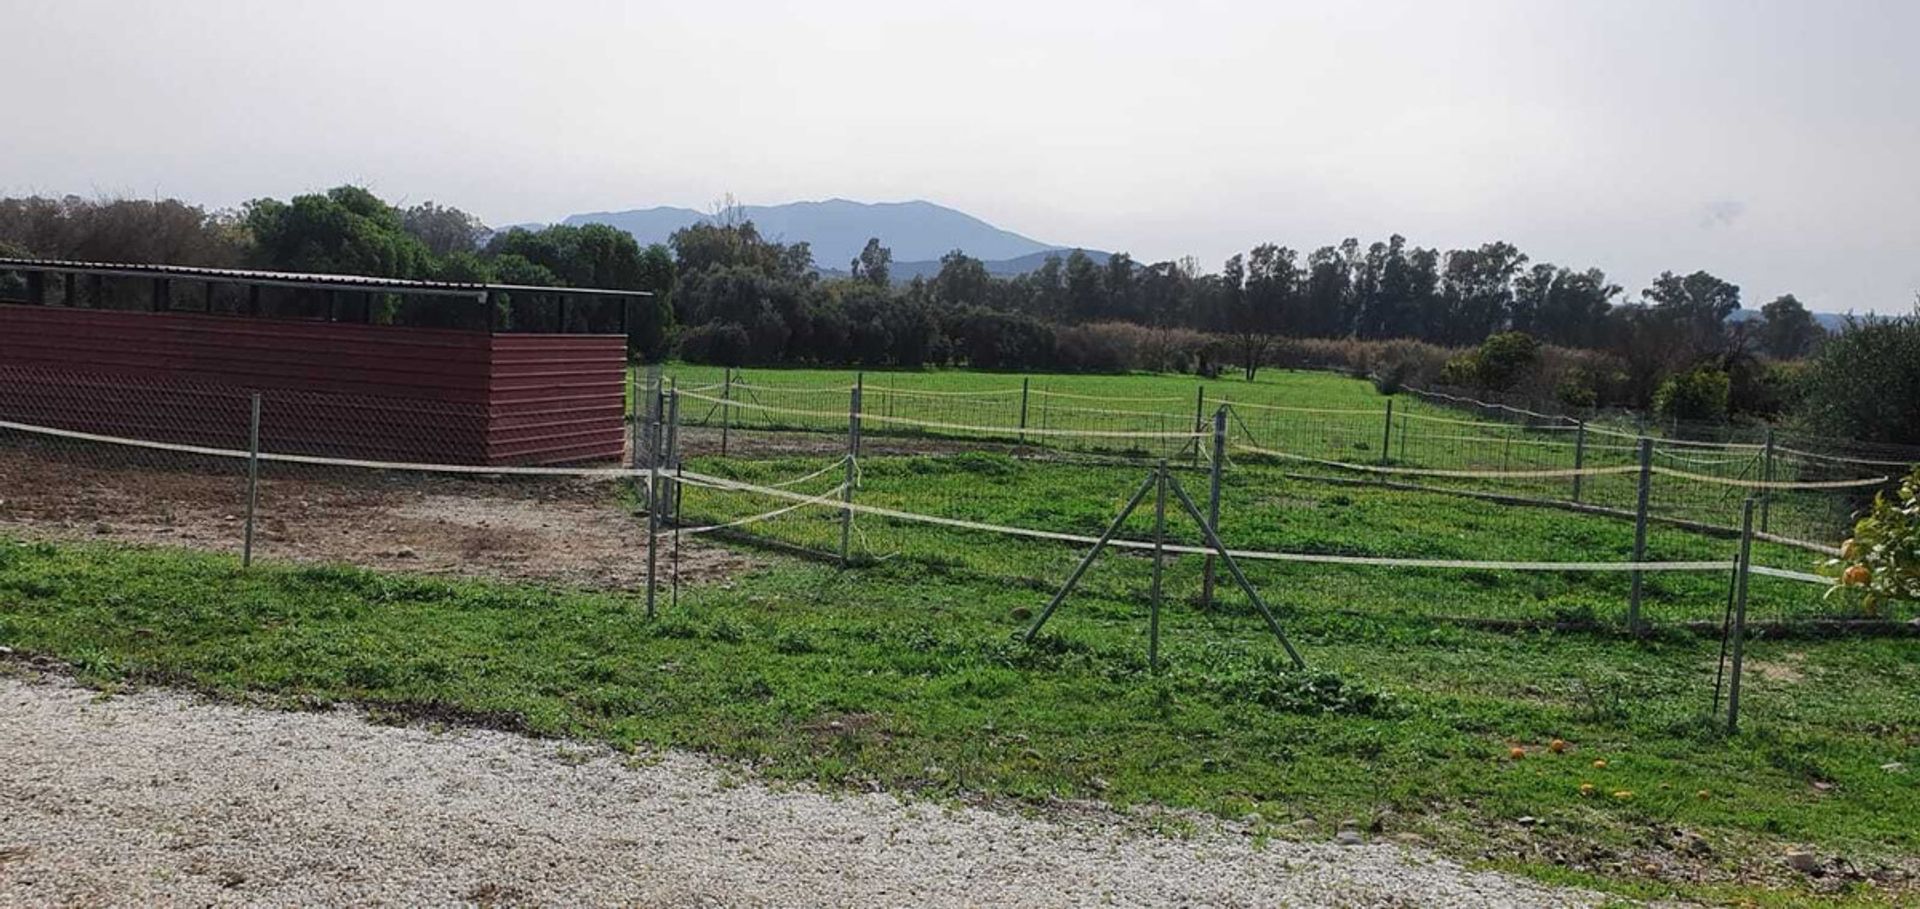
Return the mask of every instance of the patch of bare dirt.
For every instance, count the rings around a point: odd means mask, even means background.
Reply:
[[[267,464],[261,476],[254,546],[257,558],[313,563],[345,563],[379,569],[624,589],[644,585],[647,565],[646,521],[620,482],[566,478],[487,478]],[[27,443],[0,447],[0,528],[29,537],[48,539],[100,539],[238,553],[243,548],[246,481],[242,462],[145,452],[103,451]],[[710,542],[682,540],[677,561],[680,580],[691,584],[725,578],[752,568],[757,560]],[[664,580],[675,565],[670,534],[663,537],[658,567]]]

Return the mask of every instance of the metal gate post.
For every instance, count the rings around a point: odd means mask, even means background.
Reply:
[[[733,381],[733,371],[731,366],[725,368],[722,390],[722,402],[720,406],[722,418],[722,434],[720,452],[722,458],[727,457],[729,441],[731,420],[731,413],[730,394]]]
[[[843,502],[839,559],[844,568],[851,564],[850,555],[854,492],[858,474],[857,464],[860,447],[860,419],[862,404],[863,381],[857,380],[850,396],[847,444],[842,494]]]
[[[1775,429],[1770,425],[1766,430],[1763,469],[1763,481],[1769,485],[1760,490],[1760,517],[1759,528],[1762,533],[1769,532],[1770,503],[1774,493],[1771,485],[1775,477]]]
[[[1638,563],[1645,560],[1648,525],[1653,441],[1650,437],[1641,436],[1639,444],[1639,465],[1633,560]],[[1642,630],[1641,611],[1643,572],[1635,568],[1631,573],[1631,583],[1628,625],[1629,632],[1637,634]]]
[[[1576,421],[1576,438],[1574,456],[1574,468],[1576,472],[1572,480],[1572,499],[1573,503],[1579,503],[1582,497],[1583,475],[1578,472],[1584,470],[1584,456],[1586,436],[1586,423],[1582,421]]]
[[[1150,672],[1159,672],[1160,617],[1162,594],[1162,578],[1164,565],[1165,526],[1168,470],[1166,459],[1161,459],[1156,468],[1156,491],[1153,559],[1150,604],[1149,639],[1149,652]]]
[[[243,567],[250,567],[253,548],[257,503],[261,417],[262,413],[262,395],[255,391],[251,396],[249,435],[249,449],[247,483],[247,495],[243,547]]]
[[[1209,526],[1218,534],[1223,469],[1226,447],[1227,407],[1223,403],[1215,413],[1212,438],[1212,460],[1209,481],[1209,496],[1208,519]],[[1210,551],[1205,558],[1203,573],[1202,609],[1206,609],[1212,606],[1215,581],[1215,555]]]
[[[1386,466],[1389,459],[1392,429],[1393,407],[1393,400],[1390,396],[1386,403],[1385,418],[1383,430],[1383,439],[1380,457],[1380,466]]]

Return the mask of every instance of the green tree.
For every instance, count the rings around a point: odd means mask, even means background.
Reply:
[[[675,263],[664,247],[656,245],[643,250],[630,234],[605,224],[557,225],[538,230],[513,229],[495,237],[488,247],[488,253],[498,261],[512,257],[543,270],[551,279],[542,283],[585,288],[652,291],[654,297],[626,304],[630,352],[652,360],[666,353],[674,320],[672,295],[675,282]],[[524,283],[503,278],[501,283]]]
[[[988,298],[990,278],[982,261],[968,256],[959,250],[953,250],[941,258],[941,266],[933,281],[933,294],[936,301],[944,305],[956,307],[982,306]]]
[[[1652,304],[1652,314],[1682,334],[1695,356],[1718,352],[1725,344],[1724,324],[1727,318],[1740,308],[1740,288],[1704,271],[1697,271],[1683,277],[1664,271],[1643,294]]]
[[[1814,433],[1878,443],[1920,444],[1920,305],[1912,315],[1891,319],[1871,318],[1855,321],[1821,346],[1811,360],[1804,382],[1804,398],[1797,418]]]
[[[243,219],[254,240],[254,258],[259,265],[276,270],[363,275],[412,279],[430,278],[436,269],[432,254],[423,243],[403,229],[398,212],[363,187],[341,186],[323,193],[297,196],[287,202],[271,199],[258,199],[245,205]]]
[[[1791,294],[1785,294],[1761,307],[1762,321],[1758,329],[1758,340],[1762,351],[1778,359],[1792,359],[1805,356],[1825,333],[1804,305]]]
[[[860,254],[851,261],[851,273],[854,278],[883,288],[889,286],[892,256],[890,248],[882,246],[879,238],[869,238]]]
[[[488,229],[478,217],[451,206],[441,206],[429,201],[400,211],[400,221],[404,230],[421,241],[434,256],[442,258],[460,253],[471,253],[478,248]]]
[[[1686,421],[1717,421],[1726,418],[1731,392],[1731,380],[1726,372],[1704,365],[1667,378],[1656,391],[1653,403],[1654,411],[1663,418]]]

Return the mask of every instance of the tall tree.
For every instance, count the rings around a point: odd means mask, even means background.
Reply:
[[[478,248],[488,229],[478,217],[451,206],[444,206],[428,201],[400,211],[401,224],[404,230],[420,240],[434,256],[443,258],[458,253],[471,253]]]
[[[1719,352],[1724,346],[1724,324],[1727,317],[1740,308],[1740,288],[1704,271],[1697,271],[1683,277],[1664,271],[1643,294],[1653,305],[1654,313],[1684,335],[1696,356]]]
[[[959,307],[983,305],[988,296],[990,277],[982,261],[971,257],[956,249],[941,258],[941,266],[933,281],[934,298],[941,304]]]
[[[882,246],[880,240],[876,237],[868,239],[863,249],[851,262],[851,274],[857,280],[862,280],[875,286],[884,288],[889,286],[892,255],[890,248]]]
[[[1791,294],[1785,294],[1761,307],[1762,321],[1758,329],[1760,347],[1767,354],[1779,359],[1793,359],[1807,355],[1825,332],[1806,307]]]

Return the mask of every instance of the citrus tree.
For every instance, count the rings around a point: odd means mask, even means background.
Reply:
[[[1864,610],[1875,615],[1888,600],[1920,600],[1920,467],[1901,482],[1897,495],[1879,494],[1870,511],[1856,522],[1853,536],[1842,544],[1840,557],[1825,563],[1826,570],[1839,581],[1829,595],[1843,591],[1859,597]]]

